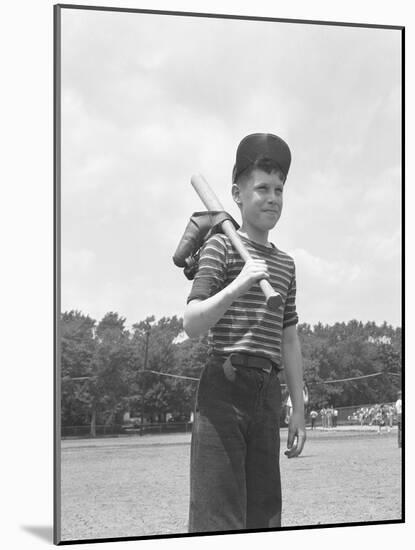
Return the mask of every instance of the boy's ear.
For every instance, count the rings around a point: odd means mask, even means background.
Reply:
[[[238,185],[237,184],[233,184],[232,187],[232,195],[233,199],[238,205],[241,204],[240,191],[240,189]]]

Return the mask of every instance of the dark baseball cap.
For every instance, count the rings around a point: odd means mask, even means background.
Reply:
[[[237,177],[246,169],[260,159],[268,159],[274,161],[279,167],[285,176],[287,177],[291,161],[291,152],[286,142],[276,135],[268,133],[255,133],[249,135],[242,139],[237,149],[235,165],[233,171],[233,182],[235,182]]]

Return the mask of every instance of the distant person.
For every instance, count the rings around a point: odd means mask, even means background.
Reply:
[[[332,421],[333,409],[331,405],[326,411],[326,420],[327,428],[330,429],[332,428]]]
[[[382,434],[381,433],[382,428],[386,425],[386,409],[384,404],[381,404],[377,410],[375,417],[376,422],[378,426],[378,434]]]
[[[395,408],[397,416],[398,428],[398,447],[401,448],[402,446],[402,392],[398,390],[398,398],[395,404]]]
[[[326,409],[323,405],[323,407],[320,411],[321,420],[323,429],[325,429],[327,426],[326,412],[328,411]]]
[[[337,409],[333,409],[333,427],[335,428],[337,427],[338,411]]]
[[[374,405],[376,406],[372,407],[369,409],[366,408],[367,412],[368,424],[371,425],[372,425],[375,420],[378,413],[379,405]]]
[[[366,418],[366,411],[368,410],[362,407],[359,412],[359,417],[361,426],[363,426],[365,422]]]
[[[313,409],[310,413],[311,425],[311,429],[314,430],[315,423],[316,419],[318,416],[318,412]]]
[[[389,434],[393,426],[393,422],[394,410],[392,405],[387,405],[386,408],[386,419],[387,417],[386,423],[387,427],[387,431]]]

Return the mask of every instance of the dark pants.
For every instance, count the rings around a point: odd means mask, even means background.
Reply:
[[[228,358],[211,357],[202,373],[197,394],[191,446],[189,532],[225,531],[279,527],[281,523],[281,487],[279,465],[279,421],[281,405],[281,391],[278,376],[274,369],[269,374],[260,369],[245,367],[234,367]]]

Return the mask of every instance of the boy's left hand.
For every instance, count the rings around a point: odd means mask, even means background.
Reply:
[[[289,458],[291,458],[299,456],[303,449],[305,443],[306,437],[305,423],[304,418],[304,414],[293,411],[289,421],[287,444],[287,451],[285,451],[285,455]]]

